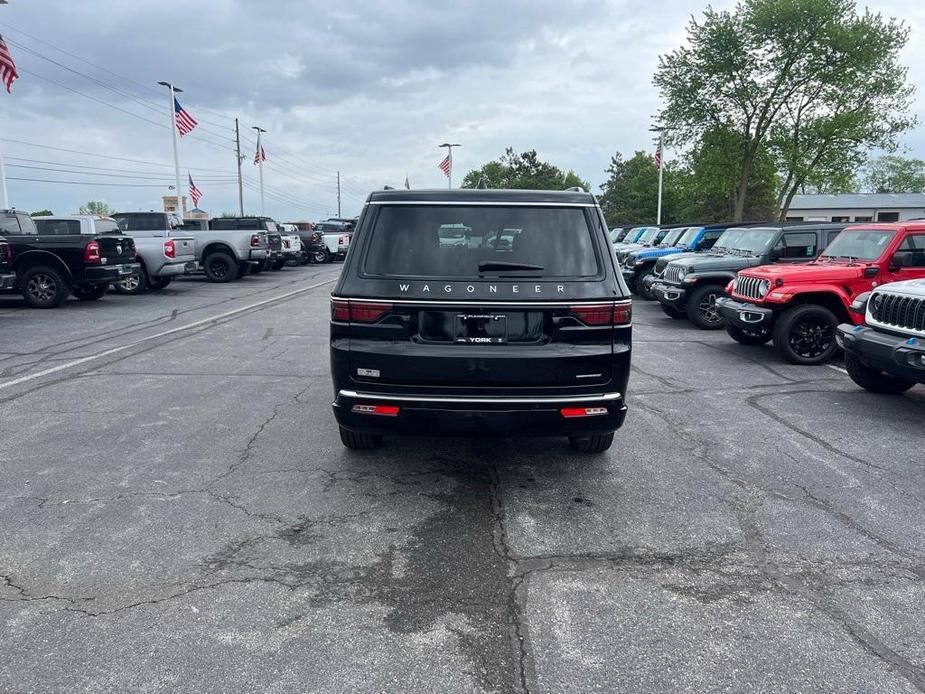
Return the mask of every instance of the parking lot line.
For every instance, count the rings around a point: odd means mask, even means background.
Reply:
[[[835,370],[847,375],[848,373],[844,368],[833,364],[826,364],[827,367]]]
[[[33,380],[77,366],[95,360],[125,351],[147,342],[180,332],[196,328],[208,323],[231,317],[235,315],[301,294],[308,292],[321,286],[335,282],[336,277],[295,290],[216,315],[201,319],[188,324],[157,333],[118,347],[112,348],[37,372],[8,381],[0,383],[0,390]]]

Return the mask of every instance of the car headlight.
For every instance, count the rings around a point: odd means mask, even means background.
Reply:
[[[645,260],[640,258],[638,258],[635,260],[635,264],[636,266],[640,266],[643,265],[645,262]]]
[[[679,270],[678,275],[679,280],[683,281],[687,274],[687,273],[684,269],[680,269],[682,270]]]
[[[736,277],[732,280],[731,285],[731,289],[733,292],[737,291],[739,284],[739,279],[740,278]]]
[[[770,290],[771,284],[769,280],[762,280],[759,285],[759,291],[762,296],[766,296]]]
[[[867,307],[871,308],[870,309],[872,315],[878,315],[882,302],[882,296],[878,293],[869,294],[869,298]],[[858,301],[863,294],[857,297],[854,301]]]

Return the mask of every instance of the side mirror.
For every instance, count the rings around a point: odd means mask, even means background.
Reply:
[[[781,249],[774,248],[770,251],[769,256],[771,262],[776,262],[780,260],[783,256]]]
[[[896,272],[906,265],[908,260],[908,255],[900,251],[895,253],[891,258],[887,269],[891,272]]]

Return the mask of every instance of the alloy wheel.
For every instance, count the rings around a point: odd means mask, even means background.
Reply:
[[[223,279],[227,274],[227,267],[225,263],[220,261],[214,261],[210,263],[210,273],[218,279]]]
[[[120,283],[121,287],[126,291],[133,292],[137,290],[140,284],[140,277],[137,273],[133,273]]]
[[[721,321],[721,317],[716,308],[716,300],[718,297],[718,293],[708,293],[704,298],[699,305],[699,311],[704,320],[714,324]]]
[[[35,273],[30,278],[27,287],[28,292],[37,302],[46,303],[53,299],[57,291],[57,284],[54,278],[49,275],[41,273]]]
[[[813,358],[821,355],[831,348],[834,338],[834,332],[831,326],[825,321],[818,318],[808,317],[799,321],[792,329],[788,339],[793,351],[798,355],[804,358]]]

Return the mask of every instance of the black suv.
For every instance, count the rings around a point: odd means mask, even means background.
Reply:
[[[377,447],[390,434],[564,436],[578,451],[599,452],[608,449],[626,414],[625,400],[631,356],[631,299],[615,263],[603,215],[593,195],[582,192],[491,190],[385,191],[370,194],[338,283],[332,293],[331,353],[335,400],[333,407],[344,445],[356,449]]]

